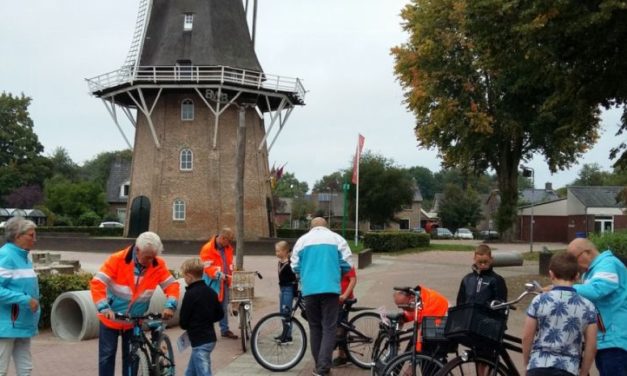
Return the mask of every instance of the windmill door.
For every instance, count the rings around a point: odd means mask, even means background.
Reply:
[[[149,230],[150,208],[150,203],[149,199],[145,196],[139,196],[134,198],[131,206],[131,212],[130,216],[129,225],[128,237],[136,237],[140,234],[144,232]]]

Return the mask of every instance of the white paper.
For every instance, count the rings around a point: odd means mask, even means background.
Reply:
[[[181,334],[177,340],[177,347],[180,353],[181,352],[182,352],[192,345],[188,335],[187,331],[186,331]]]

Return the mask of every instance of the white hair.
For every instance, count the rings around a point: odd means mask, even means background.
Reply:
[[[37,227],[33,221],[25,219],[21,217],[13,217],[7,221],[4,228],[6,241],[9,242],[14,243],[17,237],[28,232],[28,231]]]
[[[143,251],[152,250],[158,255],[163,251],[163,245],[160,238],[156,233],[148,231],[141,234],[137,238],[135,243],[137,248]]]

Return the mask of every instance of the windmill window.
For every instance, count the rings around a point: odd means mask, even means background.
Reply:
[[[193,154],[191,150],[189,149],[182,149],[180,153],[180,170],[183,171],[191,171],[193,168]]]
[[[180,199],[176,199],[173,203],[173,220],[178,221],[183,221],[185,220],[186,210],[186,206],[184,201]]]
[[[193,14],[189,13],[188,13],[184,15],[184,18],[183,31],[191,31],[193,26]]]
[[[181,120],[186,121],[193,121],[194,119],[194,104],[192,100],[190,99],[184,99],[181,103]]]

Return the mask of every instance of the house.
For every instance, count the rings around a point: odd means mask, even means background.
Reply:
[[[109,175],[106,185],[106,197],[110,213],[116,215],[120,223],[125,223],[127,206],[130,188],[130,183],[131,161],[121,158],[118,156],[111,163]]]
[[[0,208],[0,221],[4,222],[14,217],[22,217],[29,220],[33,221],[36,225],[41,226],[45,226],[47,223],[47,217],[45,213],[38,209],[29,209],[7,208]]]
[[[627,229],[627,206],[618,200],[619,193],[626,187],[612,186],[589,186],[585,187],[567,187],[567,197],[546,202],[520,207],[518,215],[518,225],[520,240],[529,241],[532,234],[533,241],[556,242],[568,242],[578,236],[583,236],[593,232],[597,233],[612,232],[621,229]],[[533,235],[530,227],[532,214],[533,215]]]

